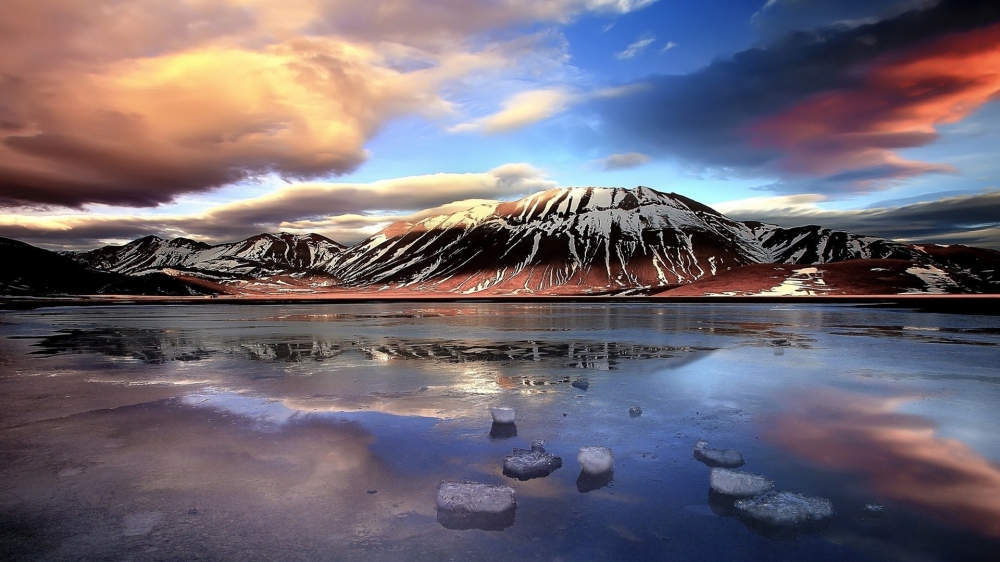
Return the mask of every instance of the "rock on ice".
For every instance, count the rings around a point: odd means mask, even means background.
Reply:
[[[728,449],[714,449],[708,448],[708,442],[703,440],[698,440],[695,445],[693,454],[695,459],[711,467],[736,468],[742,466],[745,462],[742,454],[736,450]]]
[[[629,413],[630,417],[638,417],[642,415],[642,409],[637,405],[632,405],[629,409]]]
[[[824,498],[804,496],[796,493],[772,491],[754,498],[738,500],[734,503],[734,507],[744,516],[761,523],[774,526],[787,527],[799,526],[808,523],[820,522],[829,519],[833,514],[833,507],[830,501]]]
[[[614,456],[613,451],[609,448],[601,446],[580,447],[577,457],[583,471],[592,475],[598,475],[613,470],[614,462]]]
[[[490,411],[492,418],[495,423],[506,424],[515,424],[516,410],[512,408],[500,407],[491,407]]]
[[[710,486],[712,491],[732,497],[749,498],[773,490],[774,486],[773,480],[757,474],[741,471],[731,470],[723,468],[712,468],[710,475]]]
[[[545,452],[542,441],[534,441],[530,450],[524,449],[514,449],[513,454],[504,458],[503,463],[503,475],[524,481],[529,479],[546,476],[562,466],[562,458]]]

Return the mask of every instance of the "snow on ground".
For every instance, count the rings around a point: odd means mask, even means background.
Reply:
[[[923,290],[912,288],[900,294],[908,294],[912,293],[921,294],[945,294],[953,291],[949,289],[959,289],[958,284],[944,271],[932,265],[925,266],[914,266],[907,269],[906,273],[913,275],[921,279],[926,286]]]

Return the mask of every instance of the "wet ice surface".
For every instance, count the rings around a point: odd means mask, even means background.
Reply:
[[[819,305],[397,305],[116,307],[0,313],[0,560],[648,560],[991,560],[1000,545],[999,331],[996,318]],[[835,515],[821,528],[788,535],[745,521],[730,499],[709,492],[710,469],[691,455],[699,439],[743,454],[743,470],[775,480],[777,490],[830,500]],[[442,481],[504,485],[516,489],[516,517],[491,522],[439,519],[436,493]],[[502,476],[502,458],[536,440],[565,461],[563,469],[524,482]],[[582,470],[576,453],[586,445],[612,448],[615,470],[592,479]],[[517,410],[516,424],[494,424],[489,408],[500,404]],[[632,405],[641,405],[642,416],[629,416]]]

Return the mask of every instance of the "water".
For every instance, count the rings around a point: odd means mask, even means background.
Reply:
[[[838,305],[667,305],[384,304],[339,306],[137,306],[0,313],[0,560],[888,560],[993,560],[1000,544],[1000,330],[996,317],[934,314]],[[828,526],[789,535],[745,523],[708,494],[708,468],[692,457],[697,439],[744,453],[747,470],[775,479],[777,489],[831,499],[837,514]],[[434,494],[442,480],[469,480],[515,487],[518,502],[513,525],[501,531],[447,529],[438,522]],[[522,482],[502,476],[502,457],[538,439],[564,462],[552,475]],[[590,445],[611,447],[616,458],[613,481],[579,481],[578,448]],[[489,406],[517,408],[516,430],[491,427]],[[881,518],[863,510],[869,502],[885,506]]]

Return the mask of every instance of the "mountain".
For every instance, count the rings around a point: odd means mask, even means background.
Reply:
[[[642,188],[561,188],[540,192],[516,201],[485,204],[458,213],[433,216],[417,222],[399,222],[348,248],[320,235],[262,234],[237,242],[214,246],[187,239],[165,240],[151,235],[124,245],[64,255],[74,265],[135,278],[164,273],[190,285],[237,294],[433,294],[478,295],[549,294],[553,295],[656,294],[691,295],[965,293],[1000,293],[1000,252],[957,245],[912,245],[810,225],[788,228],[756,222],[739,222],[684,196]]]
[[[1000,253],[961,246],[916,246],[814,226],[787,228],[755,222],[737,222],[700,203],[680,195],[640,187],[635,189],[605,188],[550,189],[514,202],[482,205],[461,213],[430,217],[416,223],[399,222],[343,252],[331,272],[346,286],[441,291],[469,294],[603,294],[635,291],[648,292],[684,286],[757,264],[822,264],[852,260],[895,260],[923,274],[877,285],[888,293],[945,287],[948,292],[1000,292]],[[939,270],[946,280],[929,281]]]
[[[318,234],[297,235],[286,233],[257,235],[241,241],[214,246],[183,238],[167,240],[154,236],[147,236],[122,246],[107,246],[91,251],[65,254],[79,263],[97,269],[130,275],[142,275],[153,272],[168,272],[174,275],[189,275],[212,280],[232,280],[253,279],[276,275],[289,275],[325,271],[344,250],[344,246]]]
[[[0,295],[42,296],[96,294],[190,295],[203,295],[211,292],[162,274],[155,274],[136,277],[112,272],[98,271],[84,266],[65,256],[18,241],[0,237],[0,263],[6,264],[0,272]]]
[[[399,222],[344,252],[332,272],[347,286],[423,287],[441,291],[472,293],[485,291],[594,293],[689,282],[723,269],[761,262],[766,257],[749,228],[689,199],[640,187],[634,190],[585,188],[547,190],[516,201],[481,205],[460,213],[430,217],[416,223]]]

